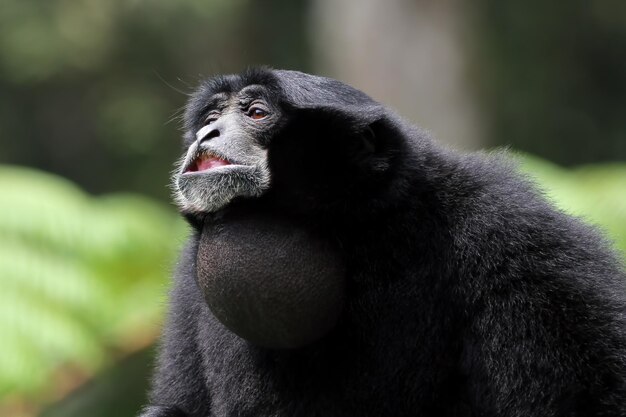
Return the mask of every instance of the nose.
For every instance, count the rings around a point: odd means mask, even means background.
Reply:
[[[196,134],[196,140],[200,143],[204,142],[216,137],[220,136],[220,131],[218,127],[211,124],[209,124],[200,129]]]

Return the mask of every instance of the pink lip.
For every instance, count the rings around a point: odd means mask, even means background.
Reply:
[[[225,160],[215,156],[211,155],[204,154],[199,157],[195,160],[192,163],[186,170],[185,172],[199,172],[222,166],[230,165],[231,163]]]

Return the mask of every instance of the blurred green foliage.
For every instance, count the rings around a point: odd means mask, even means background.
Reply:
[[[173,257],[184,236],[184,225],[172,211],[144,197],[120,194],[97,198],[90,197],[70,183],[58,177],[24,168],[5,166],[0,168],[0,271],[2,282],[0,297],[0,333],[2,337],[0,360],[0,398],[17,395],[37,401],[46,398],[45,391],[70,388],[119,357],[150,344],[158,333],[168,273],[173,263]],[[63,377],[63,368],[68,372],[76,382]]]
[[[547,197],[561,209],[566,212],[581,218],[588,223],[596,225],[613,241],[617,249],[621,250],[622,255],[626,254],[626,164],[608,164],[588,165],[568,170],[541,159],[527,155],[520,155],[520,168],[536,181]]]

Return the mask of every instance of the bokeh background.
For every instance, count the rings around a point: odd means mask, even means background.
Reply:
[[[162,322],[169,274],[187,229],[169,202],[168,175],[179,152],[180,113],[188,94],[202,77],[261,64],[316,73],[343,80],[363,90],[427,129],[441,142],[463,150],[508,147],[560,208],[581,216],[605,229],[623,255],[626,245],[626,3],[622,0],[571,0],[565,3],[536,0],[307,0],[2,0],[0,7],[0,415],[14,417],[134,416],[144,399],[154,346]]]

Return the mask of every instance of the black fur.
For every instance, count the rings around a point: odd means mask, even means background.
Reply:
[[[189,104],[187,119],[188,138],[199,126],[205,101],[216,91],[235,91],[253,82],[265,85],[284,112],[284,122],[267,140],[273,182],[269,193],[256,200],[233,202],[252,211],[261,208],[295,219],[338,244],[348,272],[348,295],[340,322],[329,335],[306,348],[280,351],[255,347],[227,330],[209,311],[196,284],[196,252],[203,219],[190,218],[196,228],[179,261],[151,399],[153,406],[174,406],[185,412],[154,408],[143,416],[494,416],[626,416],[626,281],[620,261],[597,231],[552,207],[502,156],[479,154],[462,155],[440,148],[424,132],[408,124],[369,97],[337,81],[286,71],[254,70],[240,76],[219,77],[204,84]]]

